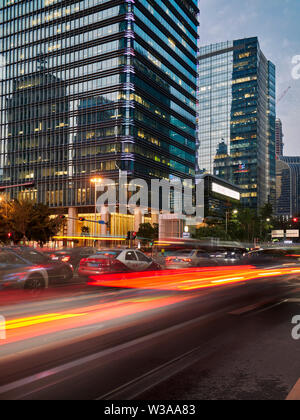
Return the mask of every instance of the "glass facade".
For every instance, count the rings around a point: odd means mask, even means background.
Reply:
[[[275,204],[275,120],[276,116],[275,103],[275,66],[265,58],[260,49],[257,37],[217,44],[201,48],[198,63],[199,80],[198,95],[199,106],[198,111],[197,171],[199,175],[209,173],[228,180],[239,187],[242,191],[242,203],[248,207],[257,208],[268,202]]]
[[[275,130],[275,134],[276,150],[276,154],[279,158],[279,156],[283,156],[284,152],[284,144],[283,140],[284,138],[282,121],[278,118],[276,119]]]
[[[85,0],[81,1],[37,0],[21,1],[3,0],[0,7],[0,50],[1,54],[0,101],[0,186],[10,186],[34,181],[35,187],[26,189],[19,187],[8,190],[12,197],[29,197],[48,204],[52,207],[88,207],[94,205],[94,196],[89,178],[96,175],[118,179],[119,169],[128,171],[130,177],[154,178],[194,177],[195,168],[197,46],[198,9],[196,0],[134,0]]]
[[[235,186],[226,181],[212,175],[205,174],[207,175],[203,175],[204,187],[204,210],[205,218],[209,218],[218,219],[223,221],[226,216],[226,212],[233,211],[239,207],[240,203],[240,190]]]
[[[300,157],[294,157],[280,156],[276,161],[276,197],[277,201],[276,212],[278,216],[283,216],[288,218],[300,215]]]

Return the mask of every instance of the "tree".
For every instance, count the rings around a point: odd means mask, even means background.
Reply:
[[[259,214],[260,232],[259,236],[262,241],[266,241],[271,239],[271,231],[274,226],[274,221],[275,223],[273,212],[274,212],[272,204],[268,203],[267,203],[259,210]]]
[[[13,239],[16,244],[23,240],[24,241],[28,240],[27,235],[29,223],[31,222],[34,205],[34,202],[30,200],[17,200],[17,199],[10,202],[10,207],[8,215],[8,223],[13,233]]]
[[[268,203],[267,203],[260,209],[259,214],[259,215],[262,220],[265,220],[273,218],[273,208],[272,204]]]
[[[87,226],[82,226],[81,228],[81,232],[83,236],[88,236],[90,233],[90,228]]]
[[[192,235],[194,239],[199,239],[213,238],[217,238],[221,240],[231,240],[231,236],[227,233],[222,225],[216,225],[214,226],[210,226],[204,227],[197,229],[196,230],[193,235]]]
[[[1,200],[0,213],[0,242],[3,243],[8,243],[9,239],[8,235],[10,231],[10,226],[8,222],[8,216],[7,218],[8,212],[8,206],[9,206],[8,202],[3,200]]]
[[[60,217],[51,217],[51,212],[48,206],[41,204],[37,204],[30,200],[14,200],[6,204],[7,208],[1,208],[0,215],[0,238],[1,242],[6,243],[12,241],[17,244],[22,241],[37,241],[41,247],[52,238],[51,237],[57,234],[61,228],[63,221]],[[9,232],[13,233],[11,239],[7,237]]]
[[[147,223],[143,223],[142,225],[141,223],[139,230],[137,234],[137,237],[141,238],[143,243],[151,242],[157,240],[158,240],[159,232],[159,225],[157,224],[151,225],[153,224]]]
[[[39,203],[34,205],[32,209],[31,218],[26,230],[26,236],[30,241],[34,241],[38,242],[41,247],[60,231],[61,227],[64,222],[59,216],[52,218],[50,208],[46,205]]]

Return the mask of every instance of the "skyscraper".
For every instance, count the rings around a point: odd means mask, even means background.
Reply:
[[[35,182],[35,187],[27,190],[21,187],[10,189],[12,197],[31,197],[52,207],[66,210],[70,207],[82,212],[93,212],[94,198],[90,177],[96,175],[118,179],[119,169],[128,171],[130,177],[188,178],[194,176],[195,160],[197,49],[198,8],[196,0],[134,0],[84,0],[78,1],[42,0],[15,1],[5,0],[0,5],[0,43],[1,59],[5,64],[1,82],[0,117],[1,163],[0,186],[12,186],[29,180]]]
[[[276,120],[275,126],[275,130],[276,148],[276,156],[283,156],[284,153],[283,152],[284,145],[283,140],[284,136],[283,131],[282,122],[278,117]]]
[[[276,161],[276,187],[277,191],[276,194],[277,203],[276,208],[276,214],[279,216],[283,216],[287,218],[300,215],[300,157],[294,157],[280,156]]]
[[[242,189],[242,203],[247,206],[256,209],[268,202],[275,203],[275,66],[266,59],[260,48],[257,37],[216,44],[202,47],[198,59],[198,73],[199,77],[198,96],[199,105],[198,110],[199,117],[197,151],[197,174],[203,174],[210,173],[226,179]]]

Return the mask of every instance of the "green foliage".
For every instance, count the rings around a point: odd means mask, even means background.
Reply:
[[[83,226],[82,225],[81,230],[82,235],[84,235],[88,236],[90,233],[90,228],[87,226]]]
[[[192,235],[194,239],[200,239],[198,240],[209,238],[218,238],[221,240],[229,240],[231,239],[230,235],[226,233],[225,229],[221,226],[215,225],[217,226],[211,226],[205,227],[198,229],[196,229],[195,233]]]
[[[145,224],[141,224],[139,230],[137,234],[137,237],[142,238],[142,242],[145,243],[154,241],[158,239],[159,233],[159,225],[157,224],[151,225],[153,224],[147,223],[143,223]]]
[[[51,218],[51,212],[48,206],[41,203],[37,204],[34,204],[31,210],[31,217],[26,229],[25,234],[28,240],[38,242],[42,246],[58,233],[64,221],[58,216],[54,218]]]
[[[243,207],[239,207],[237,213],[232,212],[228,212],[227,227],[227,233],[226,230],[226,225],[225,214],[224,216],[224,220],[213,219],[209,219],[207,224],[208,226],[195,230],[194,238],[198,239],[207,238],[217,238],[224,240],[240,241],[253,243],[255,239],[259,239],[262,241],[266,241],[270,240],[270,233],[273,227],[274,220],[273,217],[273,210],[272,205],[267,204],[261,208],[258,214],[252,209]]]
[[[4,243],[11,242],[8,238],[8,233],[13,232],[12,240],[16,243],[23,241],[37,241],[41,247],[42,246],[51,239],[52,236],[56,235],[59,231],[63,222],[59,217],[51,218],[51,212],[48,206],[41,204],[37,204],[30,200],[15,200],[2,206],[0,214],[0,241]]]

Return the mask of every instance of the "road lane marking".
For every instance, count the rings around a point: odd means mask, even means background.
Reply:
[[[273,304],[274,305],[270,305],[262,309],[258,310],[253,313],[251,313],[251,315],[255,315],[265,312],[278,306],[284,303],[286,303],[289,301],[286,299]],[[249,314],[248,316],[250,316]]]
[[[265,301],[258,302],[254,304],[240,308],[236,310],[229,312],[230,315],[242,315],[246,313],[251,312],[263,306],[273,302],[277,299],[279,298],[277,297],[273,297],[275,298],[271,298]]]
[[[288,401],[300,401],[300,378],[289,394],[286,399]]]

